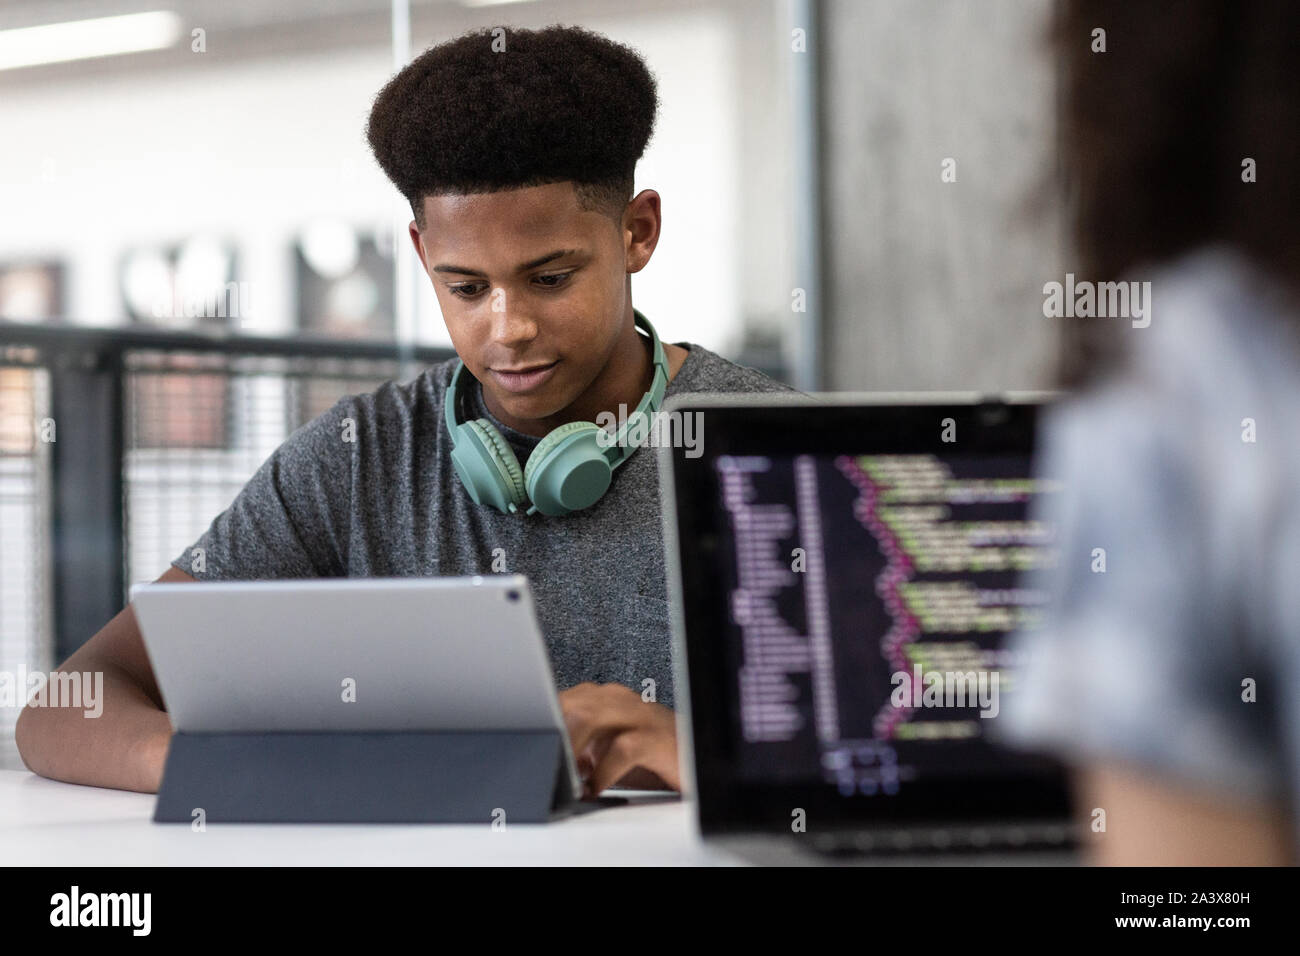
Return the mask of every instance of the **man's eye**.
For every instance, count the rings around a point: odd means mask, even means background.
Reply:
[[[569,279],[572,274],[570,271],[565,273],[541,275],[536,277],[546,288],[556,288],[563,284]]]
[[[458,297],[467,298],[472,298],[478,291],[477,287],[481,284],[473,283],[462,283],[464,284],[454,285],[449,287],[452,293]]]

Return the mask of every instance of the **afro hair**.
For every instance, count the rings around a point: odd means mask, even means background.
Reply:
[[[655,80],[640,56],[628,47],[580,27],[555,25],[539,30],[504,27],[482,28],[429,48],[399,72],[377,95],[368,120],[368,141],[381,168],[410,203],[419,228],[424,228],[423,201],[425,196],[497,191],[567,181],[574,181],[581,206],[617,217],[632,196],[634,169],[652,134],[658,105]]]

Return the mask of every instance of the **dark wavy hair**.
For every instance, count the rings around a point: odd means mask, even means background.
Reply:
[[[1205,243],[1224,243],[1280,278],[1288,291],[1300,291],[1300,3],[1295,0],[1062,0],[1056,8],[1051,40],[1061,66],[1060,135],[1064,196],[1081,273],[1100,282],[1162,263]],[[1067,325],[1058,377],[1063,385],[1081,385],[1120,357],[1114,332],[1084,318]],[[1106,52],[1092,52],[1092,32],[1105,29]],[[1255,160],[1257,182],[1243,182],[1243,161]]]
[[[632,194],[634,169],[652,135],[658,104],[655,80],[640,56],[628,47],[580,27],[556,25],[539,30],[504,27],[482,28],[429,48],[398,73],[377,95],[369,117],[367,139],[380,166],[410,203],[418,225],[424,229],[423,200],[425,196],[495,191],[573,180],[582,206],[619,217]]]

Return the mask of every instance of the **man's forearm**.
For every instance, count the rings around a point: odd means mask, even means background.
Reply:
[[[102,672],[102,713],[96,717],[88,716],[81,707],[27,706],[20,715],[15,734],[19,752],[28,768],[43,776],[73,783],[156,793],[161,780],[161,771],[172,729],[170,719],[127,672],[115,664],[77,661],[73,658],[64,665],[63,671]]]

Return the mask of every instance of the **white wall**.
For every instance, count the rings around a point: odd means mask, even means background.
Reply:
[[[1019,389],[1049,384],[1057,324],[1042,317],[1042,284],[1062,275],[1060,209],[1031,205],[1054,173],[1054,75],[1045,40],[1050,3],[1039,0],[827,0],[826,163],[826,343],[829,386],[840,389]],[[943,159],[956,160],[956,182],[940,181]]]

